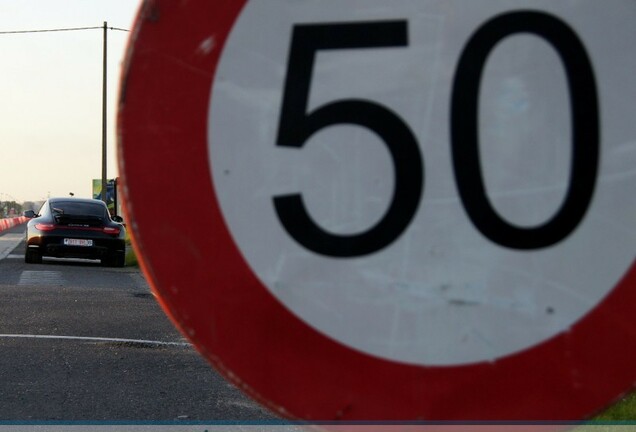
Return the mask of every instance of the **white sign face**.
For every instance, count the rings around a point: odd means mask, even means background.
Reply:
[[[301,320],[344,345],[381,358],[420,365],[461,365],[496,359],[528,349],[566,330],[593,309],[616,285],[636,257],[636,124],[633,105],[636,100],[636,10],[632,2],[452,1],[385,0],[308,1],[270,0],[247,2],[226,43],[211,92],[208,145],[212,180],[229,230],[250,268],[265,287]],[[477,77],[466,65],[481,57],[483,64]],[[494,213],[484,213],[483,202],[491,203]],[[478,89],[472,100],[465,88]],[[489,48],[488,30],[496,35]],[[477,121],[474,134],[467,119]]]

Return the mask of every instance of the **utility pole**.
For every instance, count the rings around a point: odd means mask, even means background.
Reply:
[[[102,199],[107,205],[107,150],[106,152],[107,144],[107,100],[106,102],[107,96],[107,23],[106,20],[103,24],[103,84],[102,107],[102,173],[101,182],[102,186],[101,193]]]

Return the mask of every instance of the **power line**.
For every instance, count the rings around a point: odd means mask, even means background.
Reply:
[[[75,31],[90,30],[101,29],[105,28],[102,26],[97,26],[93,27],[86,27],[64,28],[47,29],[25,30],[4,31],[0,31],[0,34],[18,34],[37,33],[54,32]],[[123,31],[127,32],[130,30],[121,28],[113,27],[106,27],[110,30]]]

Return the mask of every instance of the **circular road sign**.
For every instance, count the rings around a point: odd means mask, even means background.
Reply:
[[[580,419],[591,415],[626,392],[636,380],[636,267],[634,263],[636,244],[636,125],[633,106],[636,99],[636,2],[604,2],[383,0],[158,1],[143,3],[126,58],[119,113],[119,158],[127,212],[144,269],[165,310],[208,360],[240,388],[282,416],[311,420]]]

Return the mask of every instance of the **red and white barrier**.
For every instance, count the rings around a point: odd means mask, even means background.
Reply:
[[[0,219],[0,232],[10,228],[21,224],[26,222],[29,219],[23,216],[19,216],[21,217],[16,217]]]

